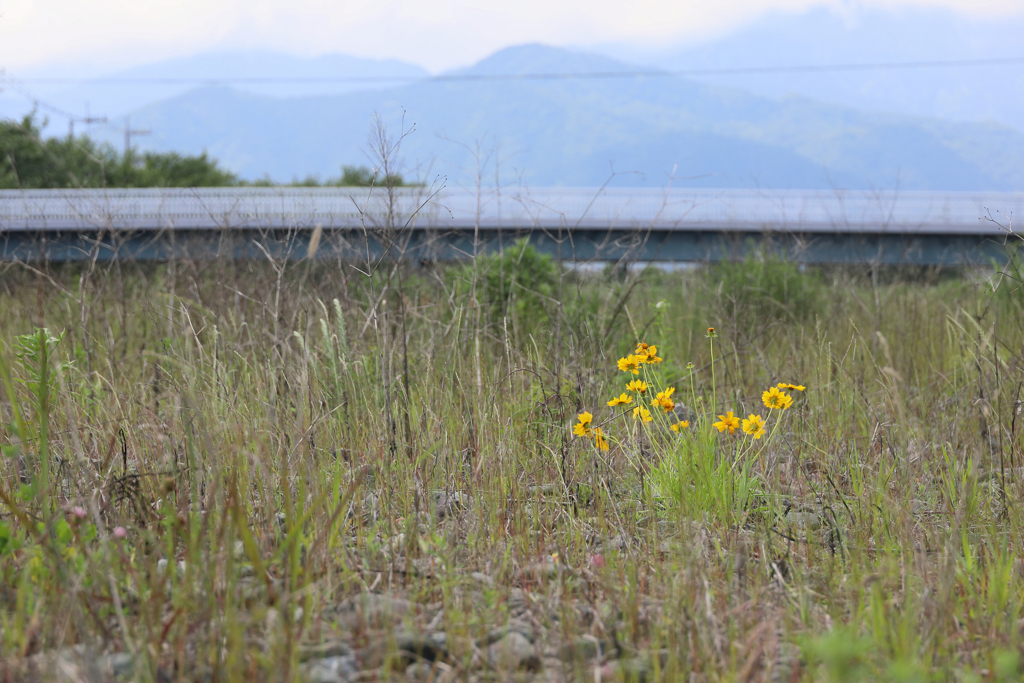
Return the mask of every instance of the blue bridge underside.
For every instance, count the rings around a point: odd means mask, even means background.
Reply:
[[[397,233],[346,229],[324,230],[313,258],[319,261],[360,262],[401,259],[424,262],[462,261],[475,255],[509,247],[516,239],[527,238],[539,250],[567,262],[619,261],[710,262],[738,260],[753,252],[771,253],[796,262],[812,264],[866,264],[949,266],[1002,264],[1007,260],[1006,237],[989,234],[913,234],[858,232],[728,232],[713,230],[665,230],[539,229],[514,231],[491,228],[476,232],[471,229],[415,229]],[[272,258],[295,261],[307,258],[313,230],[307,228],[262,230],[232,228],[227,230],[47,231],[0,231],[0,261],[48,262],[121,261],[158,262],[174,260],[247,260]]]

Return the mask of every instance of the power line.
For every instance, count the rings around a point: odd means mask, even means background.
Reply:
[[[754,66],[715,68],[698,68],[675,70],[637,70],[586,72],[563,72],[512,74],[444,74],[436,76],[355,76],[321,77],[112,77],[86,78],[41,78],[22,79],[24,83],[47,85],[89,84],[96,85],[213,85],[236,84],[293,84],[392,83],[403,84],[493,81],[624,79],[628,78],[714,76],[872,71],[1013,65],[1024,65],[1024,57],[1009,58],[832,64],[824,65]],[[0,75],[0,84],[11,79]]]
[[[69,125],[69,137],[74,137],[74,124],[78,122],[87,124],[100,123],[105,124],[109,122],[106,116],[94,117],[87,112],[85,116],[79,116],[38,98],[23,85],[21,81],[4,75],[0,71],[0,81],[30,101],[34,107],[43,109],[57,115],[68,119]]]

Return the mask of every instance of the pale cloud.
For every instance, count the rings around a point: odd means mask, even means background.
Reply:
[[[514,3],[459,0],[358,2],[347,0],[0,0],[0,65],[13,71],[35,66],[81,62],[128,66],[212,49],[260,47],[307,55],[336,52],[379,58],[397,58],[437,70],[468,64],[502,47],[528,42],[559,44],[591,44],[605,42],[637,42],[662,44],[720,33],[767,10],[797,11],[820,5],[849,9],[851,3],[837,0],[665,0],[625,3],[620,0],[518,0]],[[1021,0],[875,0],[867,5],[892,7],[899,4],[944,6],[975,15],[996,16],[1021,12]]]

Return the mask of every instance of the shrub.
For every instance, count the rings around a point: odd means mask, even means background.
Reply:
[[[528,238],[522,238],[500,252],[482,255],[477,260],[483,291],[482,298],[489,308],[493,322],[500,323],[504,317],[514,318],[521,329],[531,329],[550,320],[549,304],[556,292],[558,274],[556,265],[550,255],[539,253],[529,242]]]
[[[725,311],[741,327],[762,325],[773,320],[793,322],[811,319],[820,312],[824,303],[823,284],[819,273],[814,270],[802,271],[797,264],[780,259],[776,256],[759,254],[749,256],[742,262],[717,264],[712,271],[712,277],[716,280]]]

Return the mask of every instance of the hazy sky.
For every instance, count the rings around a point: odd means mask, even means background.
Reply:
[[[1020,14],[1023,0],[876,0],[870,3],[809,0],[652,0],[628,2],[621,0],[524,0],[493,2],[462,0],[93,0],[0,0],[0,65],[14,73],[32,67],[83,62],[106,66],[130,66],[213,49],[257,47],[308,55],[336,52],[379,58],[397,58],[436,70],[469,64],[503,47],[528,42],[574,45],[624,41],[652,45],[717,35],[770,9],[800,11],[820,4],[848,11],[860,5],[893,7],[902,4],[945,6],[974,15]]]

